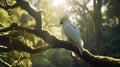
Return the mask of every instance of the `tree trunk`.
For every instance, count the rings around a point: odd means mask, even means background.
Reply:
[[[101,31],[102,21],[101,8],[102,4],[101,6],[102,2],[102,0],[94,0],[94,16],[93,14],[94,25],[95,39],[96,46],[97,50],[97,54],[102,54],[102,38]]]

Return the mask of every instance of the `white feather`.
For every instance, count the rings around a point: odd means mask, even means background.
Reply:
[[[75,25],[72,24],[70,20],[66,19],[65,18],[63,22],[62,20],[63,24],[63,27],[62,25],[63,34],[64,32],[66,36],[68,41],[74,44],[79,50],[82,55],[82,51],[81,51],[83,48],[83,42],[80,36],[79,28]]]

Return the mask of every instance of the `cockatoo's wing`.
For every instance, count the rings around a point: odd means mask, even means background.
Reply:
[[[67,37],[69,40],[69,38],[77,44],[83,42],[80,40],[82,40],[80,36],[79,28],[78,28],[75,26],[71,24],[70,25],[66,25],[63,27],[63,31]],[[82,44],[83,46],[83,43]]]
[[[77,28],[77,27],[73,25],[68,23],[69,24],[65,24],[63,27],[63,30],[69,40],[71,40],[74,45],[75,43],[75,47],[76,45],[82,55],[82,51],[81,51],[83,47],[83,43],[81,38],[80,35],[79,28]]]

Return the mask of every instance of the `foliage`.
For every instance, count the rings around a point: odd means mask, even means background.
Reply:
[[[68,51],[63,49],[51,49],[46,51],[45,51],[39,54],[36,54],[32,56],[34,57],[33,59],[33,67],[41,66],[46,67],[48,66],[53,67],[62,67],[60,66],[65,67],[67,66],[72,67],[73,65],[73,61],[72,63],[73,59],[72,59],[70,54],[72,53]],[[34,59],[34,58],[38,58],[36,59]],[[39,63],[36,63],[37,62]]]

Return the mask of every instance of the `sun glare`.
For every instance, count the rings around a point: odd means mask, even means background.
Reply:
[[[53,0],[53,6],[55,6],[55,7],[60,5],[65,4],[65,0]]]

